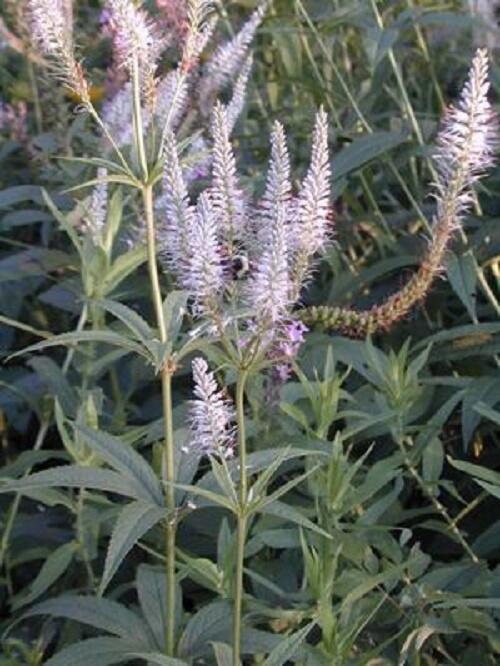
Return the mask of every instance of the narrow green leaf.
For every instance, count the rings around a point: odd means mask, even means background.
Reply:
[[[82,488],[92,489],[115,493],[135,499],[150,500],[150,494],[145,492],[143,486],[139,485],[129,478],[111,470],[99,469],[75,465],[64,465],[32,474],[16,481],[12,481],[0,486],[0,493],[29,491],[35,488],[61,487]]]
[[[132,273],[147,260],[147,250],[142,244],[130,251],[120,255],[115,261],[104,277],[102,288],[102,292],[103,296],[108,295],[117,287]]]
[[[232,624],[232,608],[230,603],[226,601],[214,601],[204,607],[194,615],[190,619],[182,636],[179,647],[179,654],[183,657],[187,657],[196,658],[202,656],[207,656],[211,653],[208,648],[210,643],[215,642],[229,642],[231,636]]]
[[[212,642],[212,646],[217,662],[217,666],[234,666],[233,656],[233,652],[232,648],[228,645],[223,643]]]
[[[135,451],[132,447],[119,439],[108,434],[78,424],[74,424],[75,429],[84,439],[90,448],[112,467],[124,476],[129,478],[135,482],[136,486],[143,489],[144,497],[153,504],[163,508],[164,500],[161,485],[153,470],[142,456]]]
[[[333,162],[332,172],[336,181],[349,174],[355,171],[370,161],[386,153],[395,147],[408,140],[408,135],[404,133],[384,131],[378,131],[355,139],[338,153]]]
[[[127,505],[121,510],[112,532],[106,555],[105,566],[100,585],[99,592],[102,595],[124,559],[140,538],[165,516],[165,509],[143,501],[138,501]]]
[[[144,343],[150,340],[153,336],[151,328],[145,320],[136,312],[124,304],[108,299],[95,301],[96,304],[112,314],[126,326],[136,339]]]
[[[472,321],[476,321],[476,307],[478,272],[478,268],[473,252],[469,251],[460,256],[453,254],[447,259],[447,275],[453,289],[466,308]]]
[[[312,622],[307,625],[295,633],[285,639],[272,650],[265,662],[264,666],[283,666],[287,660],[292,659],[300,646],[304,641],[311,630],[315,626],[316,622]]]
[[[26,613],[23,617],[29,617],[39,615],[47,615],[53,617],[59,617],[81,623],[131,641],[147,650],[153,648],[152,637],[146,624],[137,614],[115,601],[87,596],[67,595],[48,600],[37,605]]]
[[[299,525],[319,534],[329,539],[333,537],[325,531],[307,518],[296,508],[279,501],[275,501],[265,505],[261,510],[262,513],[271,515],[282,519],[286,522],[291,522]]]
[[[82,248],[81,243],[76,230],[67,220],[65,216],[59,211],[52,199],[46,190],[42,188],[42,195],[45,203],[60,226],[67,234],[75,248],[81,257]]]
[[[153,360],[145,348],[141,345],[126,337],[110,331],[94,331],[88,330],[86,331],[65,333],[27,347],[9,356],[7,360],[29,353],[42,350],[50,347],[64,345],[71,346],[83,342],[105,343],[125,349],[129,352],[133,352],[145,358],[149,363]]]
[[[147,565],[141,565],[138,570],[136,583],[138,596],[143,615],[147,622],[151,630],[155,640],[157,649],[163,651],[165,647],[165,629],[169,610],[167,604],[167,584],[164,570]],[[181,621],[182,605],[182,595],[179,585],[176,588],[176,612],[175,623],[176,631],[178,631]]]
[[[132,656],[137,646],[134,646],[132,642],[113,637],[99,637],[84,640],[73,644],[59,652],[45,662],[44,666],[90,666],[109,666],[113,664],[126,664],[134,658]]]
[[[189,666],[187,662],[180,660],[176,658],[166,656],[157,652],[152,653],[150,652],[147,653],[143,652],[129,653],[127,656],[136,659],[141,659],[146,661],[150,664],[154,664],[160,666]]]
[[[51,359],[47,357],[39,356],[30,359],[28,363],[35,371],[49,388],[51,392],[58,400],[63,410],[66,415],[74,416],[77,408],[77,397],[71,385],[59,366]]]
[[[15,597],[12,604],[13,610],[17,610],[27,604],[31,603],[37,599],[53,585],[67,570],[72,560],[77,549],[75,542],[69,542],[61,546],[51,553],[45,561],[35,579],[29,584],[28,591]]]

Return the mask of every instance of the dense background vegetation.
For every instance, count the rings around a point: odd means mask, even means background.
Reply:
[[[247,566],[248,663],[258,664],[284,636],[293,635],[297,649],[270,663],[328,664],[497,664],[499,659],[500,581],[500,374],[500,281],[499,169],[479,186],[474,208],[428,298],[404,321],[367,341],[312,329],[298,357],[294,377],[274,396],[258,377],[248,388],[248,432],[256,466],[267,466],[266,449],[289,446],[325,451],[328,460],[287,495],[288,515],[264,514],[254,521],[247,546]],[[432,144],[441,114],[460,89],[478,40],[497,37],[457,1],[274,0],[255,42],[255,61],[247,108],[236,129],[241,166],[249,189],[262,191],[270,126],[277,117],[287,126],[296,175],[305,173],[314,110],[322,104],[330,115],[336,239],[305,298],[308,303],[368,307],[398,289],[420,262],[434,208],[430,193]],[[85,191],[66,192],[93,174],[86,164],[58,158],[96,154],[97,138],[87,115],[75,112],[78,102],[52,81],[37,63],[5,45],[0,52],[0,347],[2,359],[42,338],[76,329],[83,303],[80,258],[44,203],[41,185],[78,229]],[[0,600],[3,610],[1,664],[39,664],[63,646],[113,629],[111,618],[86,617],[64,607],[34,605],[68,591],[89,594],[99,586],[109,535],[123,503],[116,497],[92,491],[78,493],[45,488],[22,497],[1,495]],[[0,424],[2,477],[12,478],[68,460],[75,446],[53,401],[69,416],[118,435],[159,467],[160,397],[152,368],[141,359],[97,344],[14,357],[0,368]],[[183,591],[184,620],[193,614],[182,639],[185,656],[215,664],[211,643],[227,643],[233,525],[223,511],[212,506],[187,513],[180,528],[178,562]],[[160,578],[159,526],[140,541],[119,569],[105,595],[142,613],[154,633],[165,609],[154,591]],[[76,2],[79,43],[94,84],[92,93],[98,107],[104,97],[110,45],[99,36],[99,2]],[[110,294],[152,320],[146,272],[119,275]],[[174,424],[181,438],[191,385],[188,364],[176,375]],[[138,212],[125,194],[115,213],[122,225],[122,243],[133,238]],[[239,25],[254,1],[223,3],[220,32]],[[273,481],[272,490],[308,469],[308,456],[283,463]],[[499,56],[491,54],[492,100],[496,101],[500,84]],[[18,36],[14,4],[2,2],[2,18]],[[121,663],[87,652],[72,664]],[[100,280],[99,268],[88,267],[88,279]]]

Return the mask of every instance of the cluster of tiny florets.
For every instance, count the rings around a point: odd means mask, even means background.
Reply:
[[[213,373],[209,371],[207,363],[203,358],[199,357],[192,362],[192,369],[195,386],[194,393],[196,399],[191,401],[190,410],[190,422],[191,440],[190,445],[193,450],[203,454],[216,455],[227,458],[232,456],[235,440],[235,415],[233,406],[230,400],[226,398],[218,386]]]
[[[97,177],[100,182],[95,186],[91,194],[87,217],[87,227],[94,243],[98,244],[101,242],[108,211],[108,183],[106,179],[108,174],[106,167],[98,167]]]
[[[447,250],[466,213],[470,210],[474,200],[473,185],[492,164],[495,152],[498,146],[498,123],[489,101],[488,60],[486,51],[480,48],[476,53],[464,87],[457,101],[447,112],[437,139],[437,148],[434,159],[436,169],[435,196],[437,206],[427,250],[418,270],[402,288],[383,302],[364,312],[346,308],[322,306],[304,311],[303,318],[307,324],[319,323],[326,328],[339,329],[350,335],[359,336],[373,333],[378,330],[387,330],[396,322],[407,315],[413,307],[424,299],[436,278],[444,269]]]
[[[72,27],[70,23],[64,0],[28,0],[28,10],[31,20],[33,41],[39,50],[46,57],[55,76],[59,79],[78,96],[84,106],[88,106],[90,102],[88,86],[81,64],[75,59],[72,31]]]
[[[240,183],[229,133],[226,107],[218,102],[213,113],[212,180],[201,196],[204,215],[202,220],[197,206],[192,203],[181,165],[174,135],[169,135],[165,157],[164,187],[162,217],[163,222],[159,236],[168,268],[177,278],[180,285],[191,294],[195,314],[208,316],[217,324],[228,320],[224,295],[235,305],[235,300],[247,314],[246,332],[238,342],[243,343],[256,333],[269,346],[273,337],[269,332],[276,331],[290,318],[290,312],[310,271],[311,262],[316,254],[326,246],[330,232],[327,222],[329,217],[330,171],[328,155],[326,114],[320,110],[315,124],[311,165],[298,194],[294,197],[291,181],[291,169],[284,127],[276,121],[271,136],[271,155],[264,194],[256,205],[251,205]],[[299,256],[304,265],[300,272],[296,266]],[[241,273],[238,266],[240,262],[248,266]],[[200,256],[196,262],[191,259],[194,255]]]

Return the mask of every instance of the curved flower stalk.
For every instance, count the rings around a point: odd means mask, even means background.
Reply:
[[[89,87],[81,63],[77,61],[74,52],[72,29],[72,22],[68,20],[68,6],[66,0],[28,0],[28,10],[30,14],[34,41],[41,53],[47,58],[53,74],[79,98],[83,106],[87,108],[91,107],[89,92]]]
[[[445,117],[442,128],[438,136],[435,157],[437,176],[434,191],[437,207],[427,251],[417,272],[401,290],[391,296],[383,303],[365,311],[324,306],[307,308],[301,314],[301,319],[308,325],[320,325],[327,329],[339,329],[349,335],[362,336],[390,328],[393,324],[407,315],[411,309],[427,295],[436,277],[442,273],[447,250],[473,200],[473,185],[493,163],[493,155],[497,145],[497,128],[496,117],[488,100],[488,60],[486,50],[479,49],[475,56],[466,82],[456,105],[450,108]]]

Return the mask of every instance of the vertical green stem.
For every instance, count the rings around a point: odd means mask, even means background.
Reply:
[[[132,78],[133,92],[133,111],[135,138],[135,143],[138,155],[138,159],[144,181],[147,182],[148,178],[148,170],[145,146],[143,132],[143,121],[141,101],[140,79],[139,64],[136,54],[133,58]]]
[[[244,558],[247,527],[247,513],[246,509],[248,485],[247,476],[247,463],[246,440],[244,408],[244,398],[247,375],[247,370],[241,370],[238,375],[236,398],[240,476],[239,493],[239,505],[237,533],[236,577],[235,582],[234,607],[233,659],[233,666],[240,666],[241,636],[243,589]]]
[[[175,552],[176,534],[175,511],[175,491],[174,487],[175,473],[175,453],[172,412],[172,375],[174,370],[167,361],[161,371],[163,415],[164,421],[165,498],[168,514],[165,532],[165,546],[167,589],[167,620],[165,631],[167,656],[173,656],[175,651]],[[156,245],[154,221],[153,194],[153,189],[151,185],[144,185],[143,190],[143,201],[145,213],[147,234],[148,266],[153,300],[161,342],[165,344],[168,336],[165,321],[156,255]]]
[[[166,644],[168,656],[173,656],[175,649],[175,614],[176,592],[175,565],[176,532],[175,509],[175,490],[174,486],[175,474],[174,441],[172,415],[172,373],[166,366],[162,372],[163,408],[165,424],[165,462],[166,500],[168,515],[165,531],[165,560],[167,584],[167,611]]]
[[[36,127],[38,135],[43,132],[43,118],[38,87],[36,76],[33,64],[28,56],[26,61],[27,65],[27,71],[33,98],[33,103]]]

